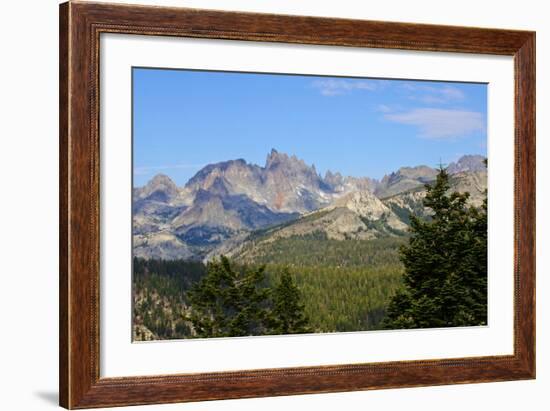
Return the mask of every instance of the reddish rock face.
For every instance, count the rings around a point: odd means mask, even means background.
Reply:
[[[303,233],[320,230],[313,223],[312,213],[320,211],[323,218],[317,221],[323,224],[322,230],[331,238],[369,238],[374,235],[385,235],[406,230],[408,222],[406,216],[412,211],[422,214],[421,204],[423,185],[435,178],[437,170],[427,166],[403,167],[378,181],[367,177],[353,177],[327,171],[324,178],[319,175],[315,167],[298,158],[272,149],[267,156],[264,167],[248,163],[243,159],[231,160],[205,166],[181,188],[167,176],[159,174],[142,187],[134,189],[133,211],[134,243],[138,254],[148,257],[176,258],[180,256],[201,258],[219,248],[244,237],[252,231],[296,220],[297,225],[290,224],[284,233]],[[465,156],[448,166],[455,181],[456,191],[469,191],[472,205],[480,205],[486,185],[486,170],[483,156]],[[309,216],[305,226],[300,223],[300,216]]]

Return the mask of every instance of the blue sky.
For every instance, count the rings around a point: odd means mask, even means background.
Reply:
[[[263,166],[267,155],[272,148],[298,157],[315,166],[322,175],[329,169],[347,175],[380,178],[402,166],[426,165],[433,166],[454,161],[464,154],[486,154],[487,85],[483,84],[331,77],[133,68],[133,114],[134,186],[141,186],[159,172],[170,176],[178,185],[182,185],[206,164],[239,158]]]

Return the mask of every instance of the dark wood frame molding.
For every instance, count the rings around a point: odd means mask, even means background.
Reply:
[[[291,16],[213,11],[191,9],[81,2],[75,1],[60,5],[60,324],[60,405],[69,409],[299,394],[527,379],[535,378],[535,32]],[[514,355],[504,356],[344,365],[172,375],[148,377],[100,378],[99,367],[99,93],[99,59],[100,33],[113,33],[260,41],[447,52],[479,53],[514,56],[515,66],[515,282]]]

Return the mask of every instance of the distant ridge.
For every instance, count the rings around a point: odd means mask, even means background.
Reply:
[[[436,169],[426,166],[403,167],[383,177],[380,181],[366,177],[343,176],[340,172],[327,171],[324,177],[320,176],[315,167],[294,156],[273,149],[267,154],[264,167],[248,163],[242,158],[207,165],[200,170],[182,187],[178,187],[168,176],[161,174],[154,176],[145,186],[134,189],[133,209],[134,255],[149,258],[172,258],[202,259],[218,250],[227,248],[227,242],[241,241],[252,231],[294,221],[300,225],[300,216],[310,215],[320,209],[324,214],[324,222],[330,226],[322,229],[330,238],[370,238],[382,235],[397,235],[407,229],[406,212],[417,208],[422,195],[414,194],[414,190],[422,192],[424,184],[433,180],[437,173]],[[466,155],[447,167],[448,172],[456,176],[457,189],[473,192],[473,202],[477,201],[486,186],[485,158],[478,155]],[[307,232],[305,226],[290,225],[296,234]]]

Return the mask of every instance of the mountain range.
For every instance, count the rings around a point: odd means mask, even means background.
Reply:
[[[178,187],[167,175],[158,174],[143,187],[133,188],[133,235],[134,255],[143,258],[184,259],[207,259],[222,253],[230,255],[239,252],[247,242],[261,234],[262,241],[271,241],[276,238],[320,234],[334,240],[363,239],[403,235],[408,227],[409,213],[424,215],[430,213],[421,205],[425,192],[424,185],[434,180],[438,170],[427,166],[403,167],[379,180],[366,177],[352,177],[329,171],[322,177],[312,165],[308,165],[303,160],[274,150],[268,153],[264,167],[238,159],[207,165],[199,171],[182,187]],[[477,206],[482,203],[487,185],[487,175],[484,156],[466,155],[446,168],[452,176],[453,190],[470,193],[470,204]]]

